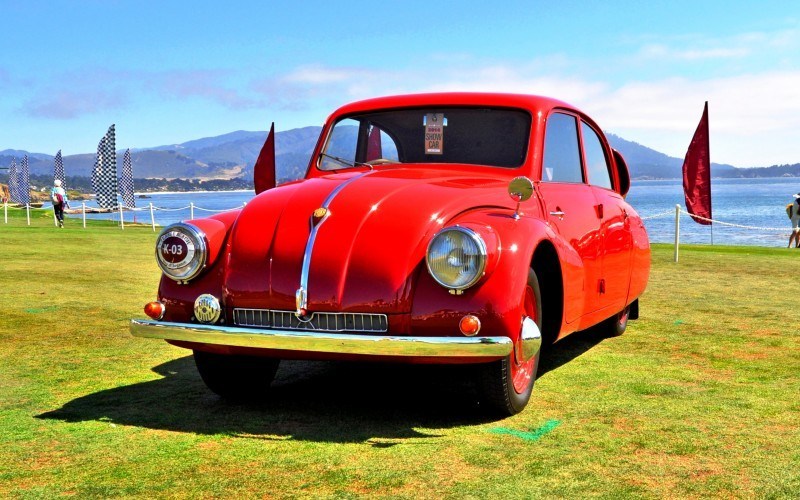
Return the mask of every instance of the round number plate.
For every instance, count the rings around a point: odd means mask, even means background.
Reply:
[[[194,243],[190,237],[181,231],[173,230],[165,233],[158,239],[158,255],[165,267],[172,269],[178,269],[186,266],[191,262],[195,252],[195,248]]]

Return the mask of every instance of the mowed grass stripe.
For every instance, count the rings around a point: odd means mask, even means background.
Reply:
[[[361,364],[288,362],[281,366],[270,403],[261,406],[229,405],[207,391],[196,373],[188,351],[128,335],[128,319],[141,316],[141,305],[155,297],[159,274],[153,259],[154,232],[148,227],[118,228],[114,223],[68,220],[65,230],[54,229],[50,212],[40,210],[30,227],[18,215],[1,225],[0,312],[0,497],[102,496],[159,497],[259,496],[524,497],[793,497],[800,488],[800,365],[795,268],[800,250],[683,245],[679,264],[672,263],[672,247],[655,245],[650,286],[641,301],[641,315],[620,338],[602,339],[588,331],[565,339],[544,359],[531,403],[522,414],[503,420],[487,419],[476,405],[470,371],[464,367],[416,367]]]

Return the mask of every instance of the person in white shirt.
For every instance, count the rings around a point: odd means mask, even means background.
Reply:
[[[795,199],[792,205],[792,213],[790,218],[792,223],[792,232],[789,239],[788,247],[791,248],[793,240],[795,243],[795,248],[800,247],[800,193],[793,195]]]
[[[63,189],[61,180],[55,179],[53,188],[51,190],[51,200],[53,204],[54,213],[60,227],[64,228],[63,219],[64,207],[69,207],[67,196],[65,190]]]

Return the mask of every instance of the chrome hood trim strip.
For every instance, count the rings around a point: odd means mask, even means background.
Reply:
[[[325,215],[320,220],[315,223],[311,222],[311,229],[304,252],[301,271],[300,286],[296,293],[296,299],[297,315],[303,314],[307,308],[308,298],[308,289],[309,273],[311,258],[316,237],[319,229],[331,214],[330,205],[338,194],[349,184],[374,172],[374,170],[370,170],[354,176],[338,185],[326,198],[320,208],[326,209]]]
[[[148,320],[132,320],[130,326],[131,335],[140,337],[218,345],[333,354],[343,354],[373,356],[458,358],[474,358],[476,362],[483,362],[508,356],[512,352],[513,342],[509,337],[406,337],[386,335],[367,335],[301,331],[293,331],[179,323]]]

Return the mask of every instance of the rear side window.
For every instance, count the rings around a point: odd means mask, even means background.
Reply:
[[[583,183],[581,159],[576,118],[570,115],[554,113],[547,120],[542,173],[542,181],[556,182]]]
[[[607,159],[602,144],[601,140],[596,131],[582,121],[581,126],[587,170],[588,182],[595,186],[612,189],[612,184]]]

